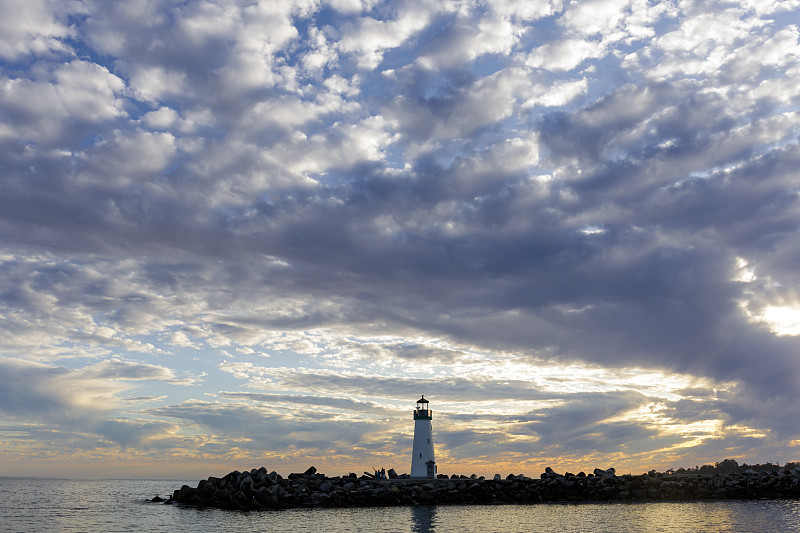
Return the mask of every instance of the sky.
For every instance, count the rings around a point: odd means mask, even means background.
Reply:
[[[609,468],[632,473],[709,464],[728,458],[751,463],[800,461],[800,80],[800,1],[697,1],[223,0],[6,0],[0,3],[0,475],[202,477],[263,466],[284,474],[314,466],[330,476],[384,467],[409,472],[414,408],[421,394],[430,400],[439,473],[484,475]]]

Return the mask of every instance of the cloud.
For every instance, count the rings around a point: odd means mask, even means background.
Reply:
[[[417,60],[420,65],[429,70],[437,70],[457,67],[486,54],[508,55],[517,41],[520,30],[514,26],[508,18],[497,13],[489,15],[466,13],[462,12],[431,40]]]
[[[114,407],[121,405],[119,395],[131,386],[123,382],[145,380],[170,380],[173,372],[163,367],[133,363],[116,358],[107,360],[76,370],[7,358],[0,358],[0,410],[6,419],[25,423],[20,431],[31,434],[32,439],[63,440],[62,446],[74,449],[84,447],[103,446],[104,439],[123,448],[145,446],[176,432],[174,425],[160,421],[113,418]],[[12,426],[3,430],[4,435],[15,432]]]
[[[2,107],[9,124],[16,132],[14,142],[30,143],[36,147],[35,155],[42,149],[46,158],[48,149],[78,150],[87,137],[94,135],[98,126],[113,124],[116,119],[125,117],[124,82],[102,66],[85,61],[77,60],[54,66],[50,72],[36,73],[32,78],[2,76],[0,88],[3,102]],[[11,156],[9,143],[11,139],[2,139],[6,154]],[[19,156],[15,155],[11,161],[17,160]]]
[[[391,16],[381,20],[368,16],[360,17],[353,21],[345,24],[341,31],[341,37],[335,47],[343,53],[355,55],[359,67],[363,69],[374,69],[379,65],[383,58],[385,51],[396,47],[427,26],[430,21],[442,7],[434,2],[414,4],[402,2],[393,7]]]
[[[117,444],[124,450],[128,448],[148,449],[154,443],[173,433],[178,429],[176,425],[157,421],[120,419],[122,420],[107,419],[99,422],[93,429],[105,438]]]
[[[579,39],[566,39],[566,40],[548,43],[536,49],[526,61],[526,65],[536,68],[558,71],[568,71],[577,67],[587,59],[602,57],[605,53],[600,43]]]
[[[148,414],[180,420],[184,423],[196,424],[225,439],[237,439],[239,446],[254,450],[304,449],[317,454],[329,448],[346,449],[358,444],[362,445],[367,441],[369,433],[386,428],[385,424],[363,422],[350,419],[345,421],[336,416],[294,409],[288,412],[278,407],[249,406],[238,403],[223,404],[198,401],[191,401],[180,404],[147,410]]]
[[[789,6],[767,2],[656,5],[641,1],[436,3],[336,2],[193,2],[4,4],[0,11],[0,334],[5,422],[25,426],[15,438],[54,447],[40,428],[53,423],[72,449],[191,450],[206,458],[292,448],[293,458],[325,452],[326,442],[341,442],[341,469],[404,445],[409,429],[398,422],[422,388],[437,399],[444,459],[484,462],[614,460],[637,466],[664,458],[689,461],[727,449],[790,458],[797,435],[788,416],[797,400],[797,268],[798,81],[800,37]],[[341,432],[337,417],[358,415],[353,399],[365,410],[352,436]],[[299,405],[296,421],[272,405],[280,397]],[[252,437],[239,426],[262,417],[281,432],[259,422]]]
[[[0,8],[0,35],[0,57],[15,60],[29,54],[46,55],[65,51],[67,48],[62,40],[75,34],[63,18],[69,9],[47,0],[20,1],[12,0],[3,4]]]
[[[35,419],[46,423],[86,425],[89,421],[104,414],[110,408],[109,401],[122,388],[110,384],[83,379],[64,368],[54,367],[4,357],[0,362],[2,366],[2,410],[6,415],[16,419]]]
[[[369,402],[355,401],[343,398],[329,398],[317,396],[304,396],[267,393],[237,392],[221,392],[219,395],[225,398],[235,400],[249,400],[274,407],[279,407],[288,404],[314,405],[350,411],[358,411],[364,413],[368,413],[372,416],[379,415],[394,414],[394,411],[385,408],[374,402]]]
[[[106,359],[100,362],[82,369],[80,373],[84,377],[96,379],[125,380],[149,380],[153,379],[162,380],[168,380],[173,378],[174,374],[170,369],[161,366],[149,364],[143,364],[130,361],[125,361],[118,358]]]

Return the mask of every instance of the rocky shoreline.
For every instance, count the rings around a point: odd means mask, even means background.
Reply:
[[[653,474],[617,476],[613,468],[606,471],[597,469],[591,474],[558,474],[549,468],[537,479],[521,475],[495,476],[491,479],[474,476],[439,476],[435,479],[411,479],[391,473],[393,479],[376,479],[370,475],[330,477],[317,473],[313,466],[303,473],[290,474],[287,479],[263,467],[244,472],[234,471],[221,478],[211,477],[200,481],[196,488],[185,485],[166,500],[157,497],[150,501],[234,510],[285,509],[301,507],[352,507],[453,504],[529,504],[548,502],[690,501],[736,499],[800,499],[800,468],[761,472],[705,475]]]

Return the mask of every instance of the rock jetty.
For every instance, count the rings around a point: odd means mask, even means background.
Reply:
[[[185,485],[163,503],[237,510],[282,509],[301,507],[346,507],[463,504],[529,504],[545,502],[689,501],[723,499],[800,499],[800,468],[779,471],[705,475],[653,474],[617,476],[614,469],[604,470],[597,469],[591,474],[558,474],[549,468],[536,479],[522,475],[494,476],[491,480],[476,476],[440,475],[435,479],[410,479],[406,476],[397,476],[393,479],[374,479],[371,475],[332,477],[319,474],[313,466],[303,473],[291,474],[286,478],[263,467],[244,472],[234,471],[221,478],[211,477],[200,481],[196,488]]]

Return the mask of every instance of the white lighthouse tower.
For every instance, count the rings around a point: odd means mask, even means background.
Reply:
[[[410,478],[435,478],[437,472],[432,435],[432,412],[429,408],[429,401],[425,399],[423,395],[416,403],[416,408],[413,413],[415,424]]]

